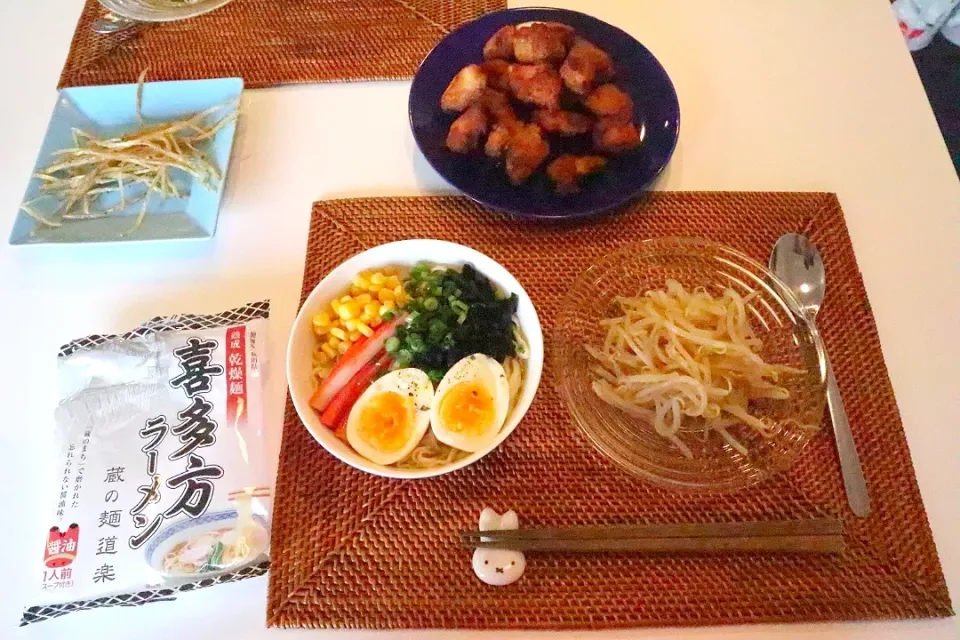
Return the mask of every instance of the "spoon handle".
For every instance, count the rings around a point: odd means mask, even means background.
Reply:
[[[870,500],[858,453],[856,448],[843,402],[833,371],[828,359],[826,359],[827,385],[827,400],[833,426],[834,435],[841,465],[843,481],[850,506],[855,515],[862,518],[869,516],[871,512]]]

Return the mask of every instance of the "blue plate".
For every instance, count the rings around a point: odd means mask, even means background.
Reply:
[[[151,197],[142,225],[131,232],[140,208],[137,204],[113,215],[95,220],[72,221],[55,228],[47,227],[20,210],[8,241],[13,245],[116,242],[211,238],[215,232],[236,126],[233,122],[219,130],[205,150],[224,178],[213,192],[195,184],[191,176],[179,171],[172,172],[172,178],[184,196],[180,198]],[[136,84],[66,88],[60,93],[34,168],[35,173],[50,165],[55,151],[73,146],[72,129],[77,128],[99,135],[120,135],[139,128],[136,113]],[[143,90],[142,111],[146,124],[188,116],[228,102],[239,101],[243,88],[243,80],[239,78],[145,83]],[[38,213],[49,219],[58,204],[54,198],[46,198],[32,206]],[[24,204],[39,196],[40,181],[32,177],[27,187]],[[132,188],[127,196],[134,197],[138,194]],[[114,202],[104,201],[103,206],[112,207]]]
[[[677,142],[679,125],[679,105],[675,90],[665,70],[648,49],[622,30],[582,13],[557,9],[509,9],[488,14],[461,27],[444,38],[423,61],[413,81],[409,101],[409,116],[414,137],[422,153],[437,172],[456,188],[480,203],[521,217],[540,218],[570,218],[595,214],[626,202],[640,193],[657,177],[669,161]],[[634,121],[641,130],[644,142],[636,151],[612,160],[601,174],[591,177],[577,194],[562,196],[555,193],[552,183],[541,168],[525,185],[511,185],[501,166],[487,158],[480,151],[467,156],[449,151],[445,145],[446,134],[456,116],[442,112],[439,106],[441,94],[455,74],[466,65],[481,62],[483,44],[502,26],[529,21],[556,21],[572,26],[581,35],[603,49],[612,57],[616,70],[616,85],[630,95],[634,103]],[[550,136],[551,158],[564,152],[588,152],[589,136],[564,140]]]

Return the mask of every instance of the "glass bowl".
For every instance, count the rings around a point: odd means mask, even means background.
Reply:
[[[199,16],[219,8],[233,0],[100,0],[100,4],[111,13],[131,20],[147,22],[164,22],[180,20]]]
[[[559,394],[580,430],[600,452],[632,474],[665,486],[698,490],[729,491],[754,484],[772,474],[786,470],[819,428],[825,404],[825,373],[822,341],[813,326],[790,310],[800,308],[794,296],[762,265],[734,249],[702,240],[681,238],[663,238],[632,244],[599,259],[578,278],[566,295],[553,333],[552,362]],[[703,429],[694,429],[696,419],[684,416],[677,437],[691,450],[689,458],[667,438],[656,433],[651,420],[633,417],[601,400],[592,390],[594,362],[584,345],[602,343],[605,332],[598,321],[619,314],[613,299],[618,296],[642,296],[647,290],[664,289],[668,279],[678,280],[689,292],[701,286],[717,297],[729,286],[743,296],[756,292],[746,305],[750,324],[763,345],[760,354],[765,362],[783,364],[803,369],[803,373],[783,376],[779,382],[790,394],[787,400],[750,400],[749,412],[763,421],[770,431],[767,437],[741,423],[727,429],[745,449],[745,455],[715,431],[704,437]]]

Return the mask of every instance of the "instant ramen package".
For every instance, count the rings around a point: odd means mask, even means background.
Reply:
[[[267,456],[262,414],[269,302],[258,302],[214,316],[182,315],[151,320],[123,336],[89,336],[64,345],[57,358],[61,399],[54,415],[60,448],[55,469],[57,485],[48,505],[46,539],[36,541],[36,575],[39,591],[24,613],[21,626],[82,609],[175,599],[182,592],[263,574],[268,564],[272,478]]]

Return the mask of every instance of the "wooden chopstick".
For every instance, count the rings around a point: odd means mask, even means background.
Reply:
[[[660,525],[626,525],[493,531],[474,531],[461,533],[461,540],[464,546],[474,548],[496,548],[523,551],[558,551],[591,552],[625,551],[655,553],[706,553],[753,552],[806,553],[841,553],[845,548],[842,522],[834,518],[794,521]]]

